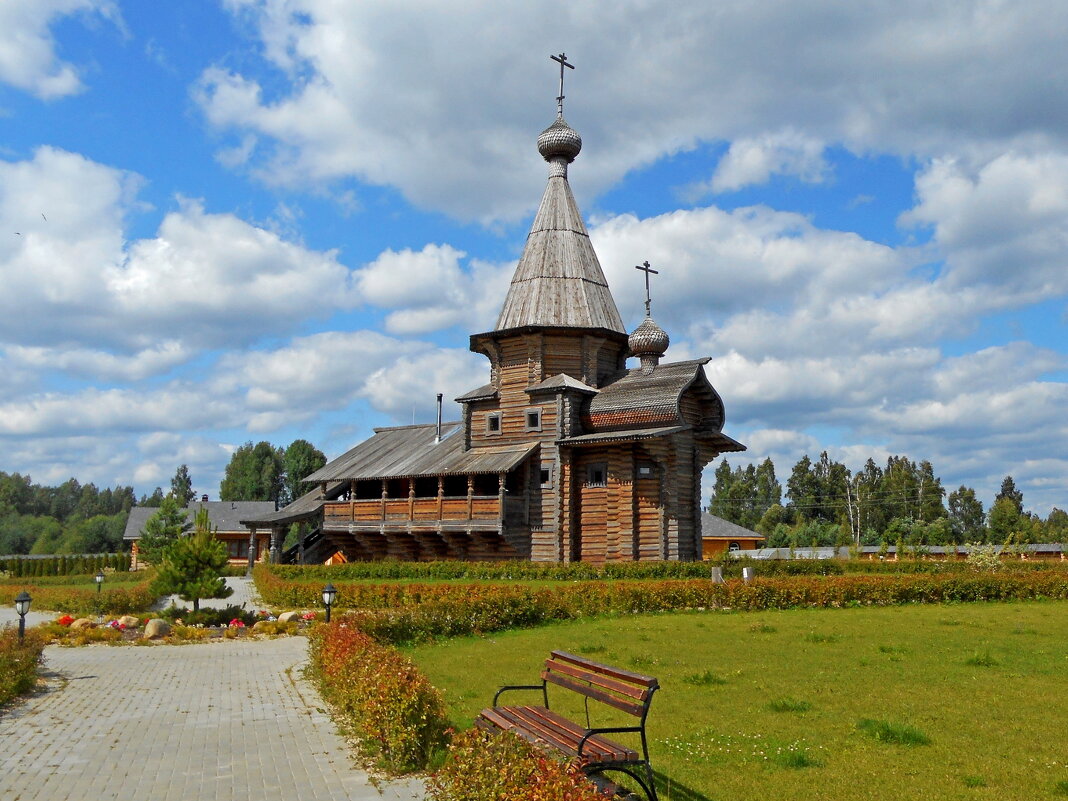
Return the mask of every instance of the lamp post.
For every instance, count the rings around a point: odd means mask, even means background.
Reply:
[[[98,594],[101,592],[102,586],[105,576],[102,570],[101,570],[95,575],[94,579],[96,583]]]
[[[337,594],[336,588],[330,583],[323,589],[322,594],[323,601],[326,609],[326,622],[329,623],[331,616],[331,609]]]
[[[19,626],[18,635],[20,643],[23,641],[25,629],[25,616],[30,610],[32,599],[30,595],[24,590],[15,597],[15,607],[16,611],[19,616]]]

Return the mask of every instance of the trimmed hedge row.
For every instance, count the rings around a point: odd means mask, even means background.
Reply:
[[[11,605],[19,591],[25,589],[33,597],[32,605],[35,610],[61,611],[74,615],[100,614],[117,615],[148,610],[159,597],[150,589],[151,581],[143,576],[141,582],[125,587],[110,587],[99,592],[95,589],[82,589],[32,582],[21,584],[0,586],[0,604]]]
[[[0,628],[0,705],[5,704],[17,697],[31,691],[36,685],[37,671],[42,659],[42,653],[46,643],[45,639],[32,630],[26,631],[24,640],[21,644],[18,638],[17,629],[13,627]]]
[[[441,751],[446,743],[447,718],[445,704],[441,694],[412,662],[394,649],[380,644],[348,622],[336,622],[315,628],[310,635],[310,659],[323,696],[340,712],[343,726],[356,736],[360,753],[379,769],[396,774],[425,768],[435,753]]]
[[[1068,571],[1052,570],[1021,573],[978,574],[974,573],[767,578],[745,583],[736,579],[719,584],[708,580],[628,582],[580,582],[548,588],[484,585],[341,585],[338,604],[365,610],[354,617],[354,624],[383,643],[407,644],[426,639],[488,632],[595,615],[711,608],[756,610],[798,607],[828,607],[1050,598],[1068,598]],[[259,589],[264,598],[286,595],[289,600],[281,604],[271,598],[268,603],[286,606],[313,605],[318,596],[308,595],[309,587],[261,571]]]
[[[48,557],[29,557],[13,556],[0,561],[0,567],[12,577],[22,577],[63,576],[94,573],[99,570],[108,569],[125,572],[131,569],[131,554],[118,552],[106,554],[88,555],[60,555]]]

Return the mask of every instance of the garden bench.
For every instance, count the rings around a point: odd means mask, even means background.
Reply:
[[[491,731],[510,731],[544,751],[555,752],[568,757],[590,777],[612,770],[624,773],[637,781],[650,801],[657,801],[646,741],[645,723],[653,695],[659,686],[657,679],[599,663],[561,651],[552,651],[542,670],[540,684],[503,686],[495,694],[492,707],[482,710],[475,722],[478,727]],[[549,683],[584,696],[585,725],[573,721],[549,709]],[[591,699],[638,718],[638,724],[633,726],[591,727],[589,703]],[[543,706],[497,706],[502,693],[521,690],[541,690]],[[640,735],[641,753],[611,740],[604,734],[631,733]]]

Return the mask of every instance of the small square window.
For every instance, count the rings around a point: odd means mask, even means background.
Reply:
[[[602,487],[606,486],[607,470],[606,464],[601,463],[589,465],[587,469],[587,486],[596,487]]]
[[[541,464],[539,475],[540,479],[540,484],[544,487],[552,487],[553,463],[549,462],[546,462]]]
[[[486,418],[486,431],[490,434],[496,434],[501,432],[501,413],[489,413]]]
[[[656,474],[654,465],[647,463],[639,463],[637,467],[637,477],[640,479],[647,479],[654,478]]]
[[[541,412],[537,409],[528,409],[525,414],[526,426],[526,431],[541,431]]]

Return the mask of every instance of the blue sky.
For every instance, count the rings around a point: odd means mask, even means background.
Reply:
[[[930,460],[949,488],[973,486],[988,505],[1004,474],[1013,474],[1029,508],[1042,514],[1068,503],[1068,61],[1062,56],[1068,9],[1058,3],[900,2],[862,8],[818,0],[641,3],[545,2],[529,3],[330,2],[326,0],[194,0],[174,4],[76,0],[3,0],[0,19],[0,467],[50,484],[70,477],[149,492],[188,463],[197,489],[214,497],[230,452],[244,441],[309,439],[332,457],[368,435],[373,426],[431,420],[435,392],[453,397],[486,381],[486,362],[466,349],[468,334],[492,327],[546,178],[533,142],[554,117],[557,74],[549,53],[568,52],[566,116],[585,144],[569,175],[626,325],[640,322],[644,283],[632,266],[647,259],[662,271],[654,286],[654,315],[673,337],[669,358],[711,357],[707,372],[727,404],[727,432],[749,445],[748,459],[773,458],[783,479],[799,455],[827,450],[852,468],[899,453]]]

